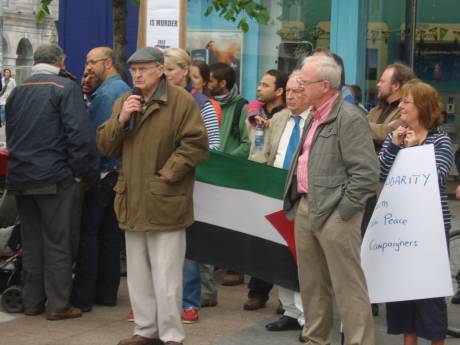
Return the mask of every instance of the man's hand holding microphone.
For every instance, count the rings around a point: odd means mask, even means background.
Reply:
[[[136,120],[138,113],[142,111],[142,91],[138,88],[134,88],[131,95],[127,98],[123,104],[118,120],[119,120],[120,124],[125,125],[129,122],[128,126],[128,130],[132,131],[135,127]]]

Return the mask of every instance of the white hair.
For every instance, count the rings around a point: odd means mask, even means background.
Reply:
[[[296,77],[300,77],[301,75],[301,71],[300,69],[296,69],[292,71],[289,76],[289,79]]]
[[[341,77],[342,69],[335,61],[332,57],[324,56],[310,56],[303,59],[302,67],[307,64],[314,64],[318,65],[318,73],[321,80],[326,80],[330,82],[331,88],[336,90],[340,90],[341,86]]]

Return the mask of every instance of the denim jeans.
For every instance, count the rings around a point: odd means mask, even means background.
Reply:
[[[183,309],[194,308],[200,309],[201,305],[201,280],[200,276],[199,265],[196,261],[185,259],[184,263],[183,274],[183,299],[182,301]]]

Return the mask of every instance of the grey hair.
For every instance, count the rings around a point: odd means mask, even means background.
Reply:
[[[289,76],[289,80],[291,78],[297,77],[300,77],[301,75],[301,71],[300,69],[296,69],[292,71]]]
[[[307,64],[316,64],[319,66],[318,71],[319,76],[321,80],[325,80],[329,81],[331,88],[335,90],[341,90],[341,77],[342,69],[335,61],[332,57],[322,56],[310,56],[305,58],[302,64],[302,67]]]
[[[36,64],[41,63],[45,63],[54,65],[58,64],[60,60],[65,58],[65,54],[60,46],[53,44],[44,44],[39,46],[34,53],[34,63]]]

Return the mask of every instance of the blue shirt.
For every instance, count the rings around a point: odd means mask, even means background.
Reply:
[[[104,81],[98,89],[92,94],[89,109],[91,124],[95,131],[103,122],[109,119],[112,113],[112,107],[115,100],[123,94],[130,90],[129,86],[124,82],[118,74],[117,74]],[[100,169],[102,172],[119,170],[121,166],[121,160],[118,158],[103,156],[101,159],[101,165]]]

